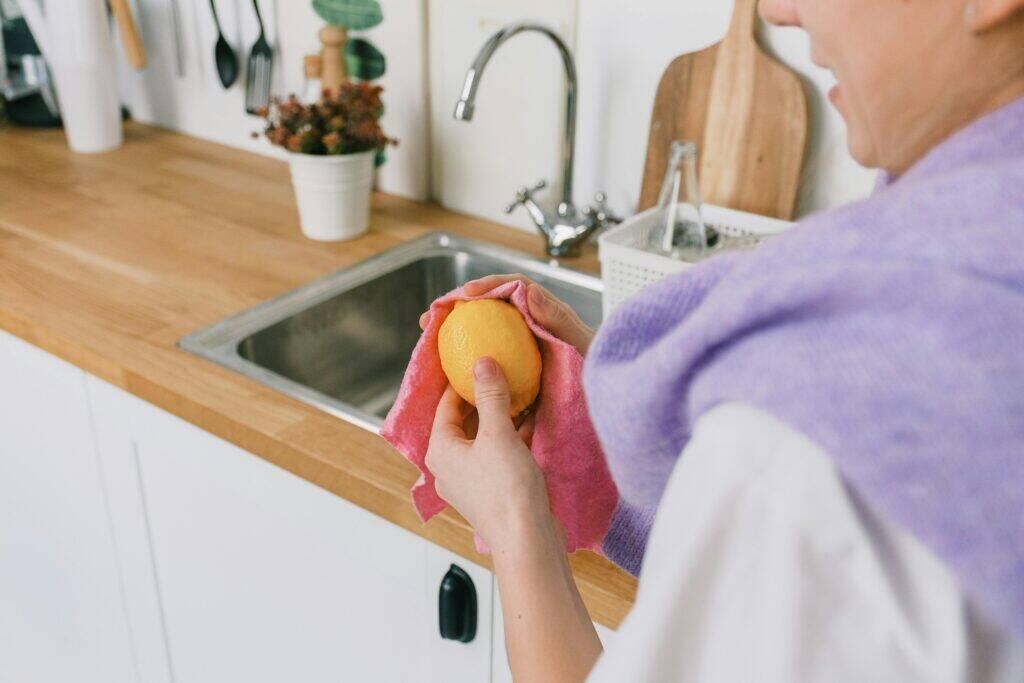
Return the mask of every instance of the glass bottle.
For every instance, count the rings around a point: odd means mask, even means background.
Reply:
[[[688,261],[696,261],[703,257],[708,247],[708,231],[702,217],[701,209],[702,205],[697,175],[697,147],[693,142],[673,141],[670,146],[668,163],[658,202],[658,228],[652,232],[656,243],[649,245],[653,250],[672,257]]]

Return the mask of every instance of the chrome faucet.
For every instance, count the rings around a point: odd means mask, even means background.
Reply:
[[[608,210],[605,194],[599,192],[595,198],[595,204],[580,211],[573,203],[573,171],[575,140],[577,79],[573,57],[563,40],[548,28],[536,24],[520,23],[508,26],[495,33],[483,46],[467,73],[460,98],[455,107],[454,116],[457,120],[470,122],[474,116],[476,92],[484,69],[499,46],[518,33],[532,31],[544,34],[554,42],[561,55],[567,77],[567,96],[565,134],[562,155],[563,177],[561,201],[552,209],[544,208],[534,200],[533,195],[546,187],[546,181],[541,181],[532,187],[520,187],[513,202],[506,207],[506,213],[511,213],[520,206],[524,206],[538,229],[545,236],[547,254],[558,257],[576,255],[582,242],[596,231],[622,220]]]

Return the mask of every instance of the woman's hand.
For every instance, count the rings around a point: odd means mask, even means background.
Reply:
[[[532,434],[533,421],[530,417],[517,429],[509,414],[510,400],[508,385],[498,364],[491,358],[480,358],[474,366],[474,391],[478,421],[474,435],[472,427],[472,408],[449,386],[437,407],[425,463],[434,476],[437,493],[463,515],[494,551],[518,540],[524,526],[550,524],[550,509],[543,477],[528,447]]]
[[[478,296],[505,283],[518,280],[527,285],[527,300],[531,316],[554,336],[574,346],[581,355],[585,356],[595,333],[579,317],[573,309],[542,287],[521,274],[487,276],[467,283],[464,287],[465,294],[469,296]],[[420,319],[420,327],[424,329],[429,318],[429,312],[425,312]]]

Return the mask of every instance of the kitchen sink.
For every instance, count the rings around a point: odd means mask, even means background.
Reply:
[[[587,324],[596,327],[601,319],[601,283],[598,278],[495,246],[442,233],[433,233],[318,280],[180,339],[178,346],[373,432],[378,431],[395,399],[411,353],[420,336],[418,318],[434,299],[470,280],[494,273],[522,272],[570,305]]]

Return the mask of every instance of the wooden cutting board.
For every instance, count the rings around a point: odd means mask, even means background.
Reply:
[[[699,170],[702,199],[708,203],[785,219],[793,218],[807,136],[808,118],[806,97],[798,75],[763,52],[756,41],[757,0],[737,0],[728,33],[722,41],[703,50],[677,57],[664,72],[655,99],[639,207],[641,211],[656,205],[667,162],[670,143],[675,139],[697,142],[700,157]]]

